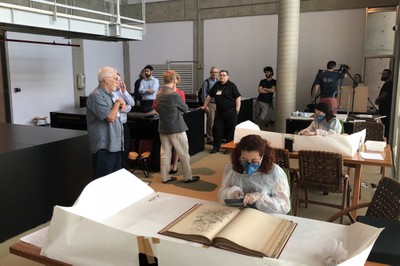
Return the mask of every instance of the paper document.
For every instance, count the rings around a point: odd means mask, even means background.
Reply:
[[[360,152],[360,156],[364,159],[382,160],[383,160],[383,156],[381,154],[377,153],[370,153]]]

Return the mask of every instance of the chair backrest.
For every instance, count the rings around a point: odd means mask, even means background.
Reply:
[[[375,122],[365,121],[367,122],[354,122],[353,125],[353,132],[355,133],[361,131],[361,130],[366,129],[366,136],[365,140],[380,141],[384,141],[384,124]]]
[[[275,148],[275,163],[281,167],[282,168],[284,168],[289,169],[290,167],[289,158],[289,154],[287,149],[277,148]]]
[[[342,159],[342,155],[338,153],[319,151],[302,150],[298,152],[299,158],[299,171],[300,175],[301,183],[309,189],[313,190],[317,190],[331,192],[337,192],[342,191],[343,186]]]
[[[400,183],[393,179],[387,177],[383,177],[379,183],[377,188],[371,201],[366,213],[366,216],[388,219],[398,220],[400,217]]]

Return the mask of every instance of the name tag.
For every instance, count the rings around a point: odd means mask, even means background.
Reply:
[[[222,94],[222,90],[218,90],[216,93],[216,95],[221,95]]]

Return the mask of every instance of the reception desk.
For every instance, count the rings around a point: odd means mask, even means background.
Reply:
[[[0,226],[0,242],[49,221],[52,217],[54,205],[71,206],[84,188],[91,180],[92,172],[91,159],[88,142],[87,133],[83,131],[70,130],[0,123],[0,209],[1,213]]]
[[[155,115],[150,115],[145,113],[131,112],[128,115],[128,123],[130,130],[131,138],[134,145],[133,149],[137,151],[140,140],[145,139],[153,140],[152,141],[150,168],[155,171],[159,171],[160,167],[160,145],[161,147],[158,131],[158,124],[159,118]],[[196,109],[192,109],[183,115],[185,121],[189,129],[186,133],[187,133],[189,144],[189,154],[192,155],[204,150],[204,111]],[[54,112],[50,112],[51,127],[83,130],[87,130],[86,121],[86,108],[75,108],[77,109],[72,109]]]

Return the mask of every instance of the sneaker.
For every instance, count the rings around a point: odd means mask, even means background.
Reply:
[[[162,181],[162,183],[166,184],[170,182],[176,181],[178,179],[175,177],[171,176],[171,178],[170,179],[166,181]]]
[[[210,152],[212,154],[214,154],[218,152],[219,150],[219,148],[218,147],[214,147]]]
[[[198,176],[192,176],[192,179],[186,180],[185,179],[184,183],[191,183],[199,181],[200,177]]]

